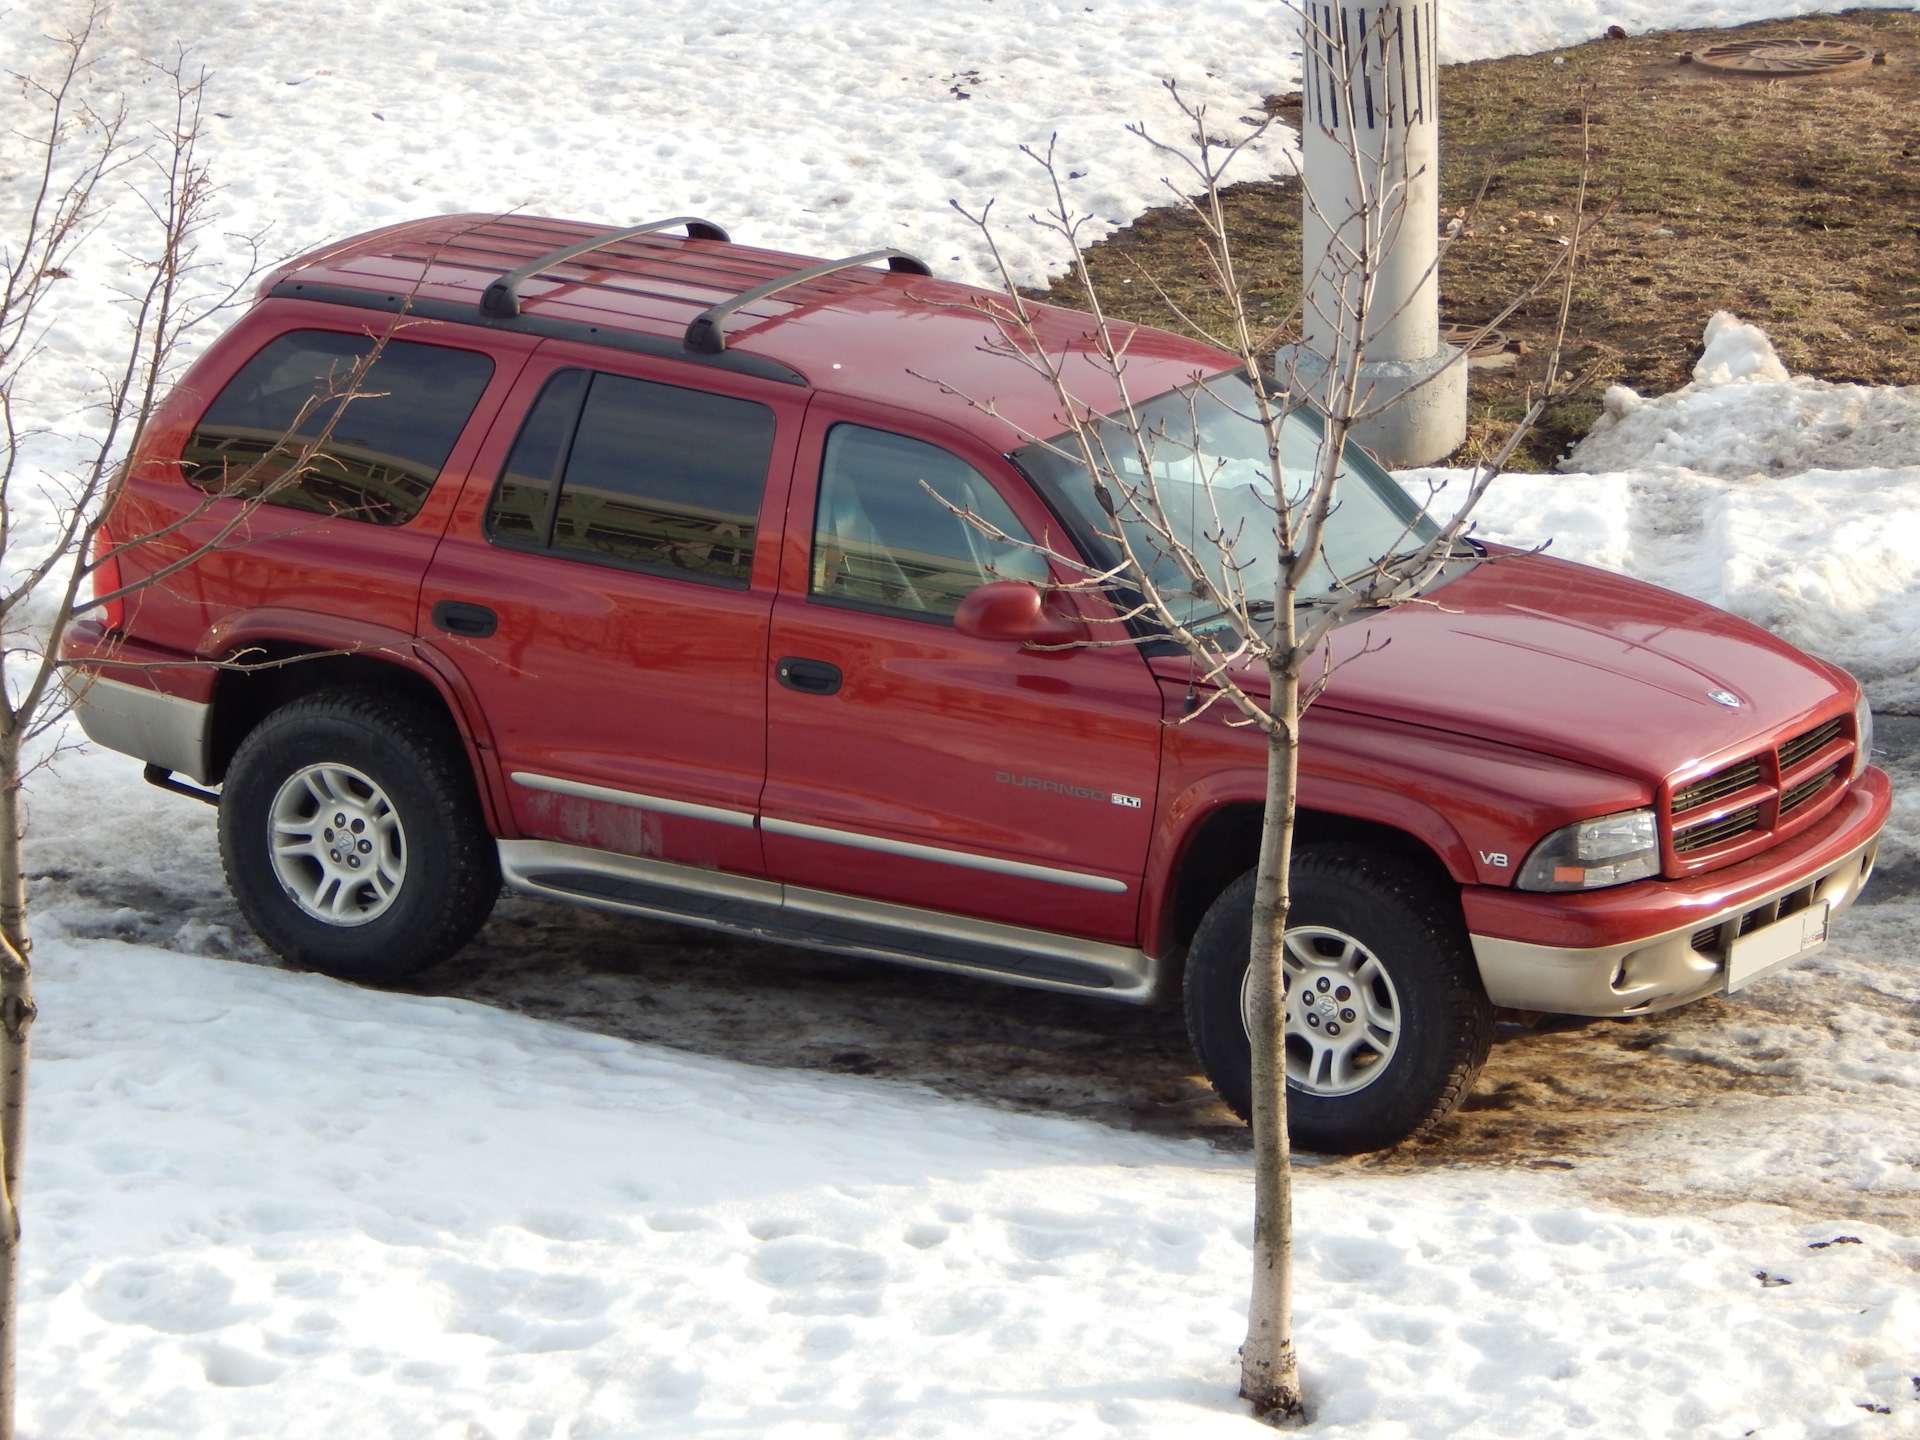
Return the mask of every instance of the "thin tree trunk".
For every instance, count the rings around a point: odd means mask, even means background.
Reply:
[[[31,1027],[35,1013],[32,991],[22,845],[24,826],[17,733],[0,738],[0,1183],[0,1389],[0,1440],[14,1440],[15,1376],[17,1299],[21,1264],[21,1232],[18,1212]]]
[[[1299,722],[1299,676],[1272,665],[1267,795],[1260,853],[1256,871],[1250,961],[1252,980],[1252,1123],[1256,1175],[1253,1278],[1247,1337],[1243,1346],[1241,1396],[1251,1402],[1256,1415],[1278,1423],[1304,1416],[1292,1329],[1292,1230],[1290,1155],[1287,1119],[1284,1038],[1282,945],[1290,899],[1289,874],[1295,815]]]

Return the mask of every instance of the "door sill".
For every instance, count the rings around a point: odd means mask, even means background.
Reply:
[[[763,938],[769,941],[989,978],[1008,983],[1145,1004],[1156,1000],[1161,964],[1141,950],[977,919],[547,841],[505,840],[498,842],[502,872],[508,884],[518,892]]]

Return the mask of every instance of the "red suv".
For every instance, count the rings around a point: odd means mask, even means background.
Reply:
[[[610,233],[576,222],[467,216],[408,223],[325,248],[270,276],[253,309],[200,359],[151,425],[109,523],[127,584],[216,546],[62,637],[90,737],[146,761],[150,780],[215,799],[229,883],[260,936],[298,966],[391,982],[461,948],[506,884],[521,892],[1135,1004],[1184,997],[1196,1051],[1226,1102],[1245,1113],[1249,1088],[1243,989],[1265,775],[1264,740],[1209,710],[1186,655],[1143,622],[1082,598],[1065,614],[1044,561],[956,517],[955,509],[1101,566],[1113,549],[1086,473],[1042,440],[1065,429],[1052,389],[985,341],[981,293],[892,251],[825,263],[734,245],[716,225],[684,219]],[[1390,1144],[1452,1108],[1485,1058],[1496,1010],[1621,1017],[1733,989],[1813,951],[1867,879],[1890,797],[1855,681],[1748,624],[1678,595],[1548,557],[1473,546],[1420,604],[1362,618],[1336,634],[1339,670],[1306,719],[1286,1016],[1293,1133],[1302,1146],[1344,1152]],[[1223,477],[1212,502],[1262,514],[1264,443],[1218,398],[1231,358],[1146,328],[1128,337],[1127,389]],[[1356,450],[1328,542],[1329,571],[1424,520],[1387,474]],[[1041,307],[1038,336],[1094,411],[1119,404],[1082,314]],[[247,515],[235,476],[256,487],[338,411],[322,457]],[[385,337],[359,399],[327,395]],[[1310,454],[1317,432],[1300,416],[1288,440]]]

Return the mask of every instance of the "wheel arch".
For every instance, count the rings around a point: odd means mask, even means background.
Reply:
[[[1197,820],[1190,830],[1174,864],[1165,902],[1161,909],[1157,953],[1170,956],[1183,955],[1209,906],[1230,884],[1257,863],[1264,820],[1263,803],[1249,800],[1219,804]],[[1422,838],[1393,824],[1304,806],[1296,812],[1295,848],[1344,843],[1404,858],[1449,886],[1456,882],[1442,856]]]
[[[225,667],[216,675],[209,749],[209,783],[221,782],[242,742],[269,714],[302,697],[330,688],[369,688],[408,694],[445,718],[450,732],[462,744],[489,829],[498,836],[505,811],[491,760],[493,749],[480,711],[458,675],[412,637],[382,628],[294,612],[258,613],[213,627],[199,648],[200,654],[219,657]]]

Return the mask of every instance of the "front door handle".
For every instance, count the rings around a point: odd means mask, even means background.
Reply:
[[[825,696],[834,694],[842,687],[842,673],[837,666],[820,660],[789,656],[777,661],[776,677],[783,686],[805,694]]]
[[[497,617],[494,611],[482,605],[452,600],[441,600],[432,607],[432,620],[435,626],[447,633],[466,638],[485,638],[494,634],[497,628]]]

